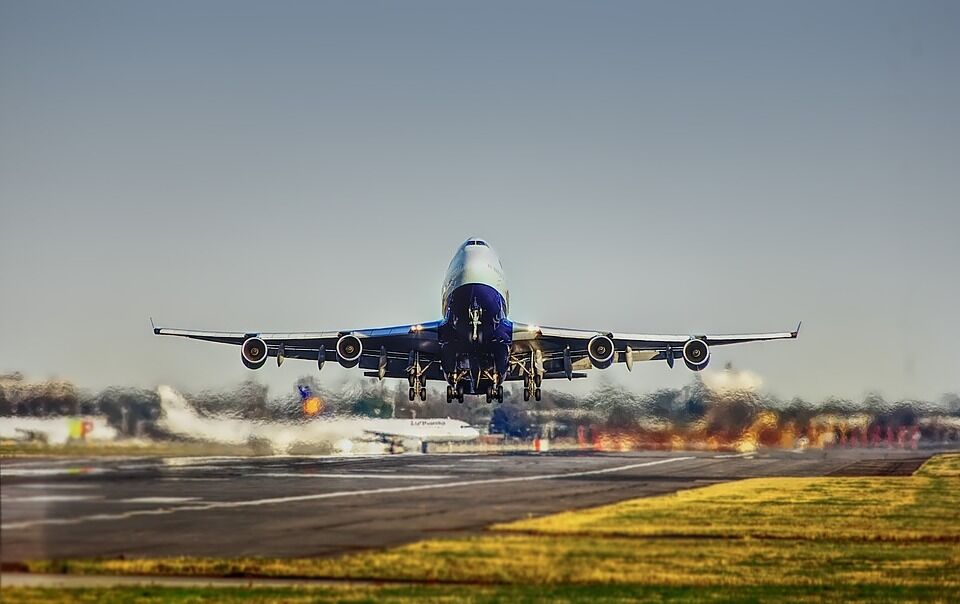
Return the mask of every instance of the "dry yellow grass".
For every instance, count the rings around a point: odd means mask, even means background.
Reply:
[[[915,476],[871,478],[765,478],[726,483],[654,498],[638,499],[581,511],[576,511],[494,526],[494,530],[563,534],[756,538],[960,541],[960,454],[931,459]]]

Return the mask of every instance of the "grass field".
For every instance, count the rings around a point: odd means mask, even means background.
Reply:
[[[132,602],[143,604],[215,602],[228,604],[261,602],[299,604],[322,602],[409,604],[413,602],[452,603],[494,603],[513,604],[550,602],[560,604],[571,602],[612,603],[645,602],[810,602],[935,602],[950,601],[943,590],[930,587],[907,588],[869,585],[822,586],[714,586],[707,589],[693,586],[622,585],[562,586],[469,586],[416,585],[412,586],[336,586],[313,588],[162,588],[157,587],[94,589],[3,589],[4,601],[32,604],[84,603],[125,604]]]
[[[395,548],[328,559],[221,559],[87,560],[31,563],[31,570],[47,572],[274,576],[417,581],[428,584],[397,587],[346,587],[307,592],[238,591],[235,596],[267,600],[283,596],[295,601],[336,599],[404,601],[414,599],[493,601],[556,600],[735,600],[960,601],[960,454],[934,458],[912,477],[753,479],[495,526],[486,534],[469,538],[423,541]],[[4,589],[4,594],[47,601],[43,592]],[[234,595],[219,590],[210,594],[220,600]],[[192,596],[163,592],[172,598],[200,597],[195,589]],[[98,591],[59,594],[79,598]],[[471,585],[441,585],[445,582],[463,582]]]

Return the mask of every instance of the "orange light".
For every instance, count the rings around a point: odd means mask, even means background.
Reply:
[[[322,400],[316,396],[312,396],[304,400],[303,407],[304,415],[313,416],[321,412],[324,406]]]

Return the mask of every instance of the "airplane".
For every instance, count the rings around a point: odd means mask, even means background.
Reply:
[[[426,401],[428,381],[446,381],[446,401],[463,403],[465,395],[485,396],[487,403],[503,401],[503,384],[507,381],[523,381],[523,401],[542,400],[542,380],[585,378],[587,369],[604,369],[621,362],[630,371],[635,362],[662,360],[672,369],[678,358],[692,371],[701,371],[709,365],[712,346],[797,338],[801,326],[790,332],[734,334],[637,334],[541,326],[511,321],[508,317],[510,299],[500,258],[485,240],[472,237],[459,246],[448,267],[441,289],[441,319],[422,323],[379,328],[293,333],[195,331],[156,327],[151,319],[154,334],[180,337],[239,346],[242,363],[250,369],[260,369],[271,356],[281,365],[286,358],[312,360],[321,369],[326,361],[335,361],[345,368],[361,367],[366,377],[408,379],[408,399]]]
[[[360,441],[385,443],[391,452],[419,449],[427,453],[427,443],[436,442],[442,443],[475,440],[480,436],[479,431],[466,422],[447,418],[413,418],[322,417],[310,422],[262,422],[239,418],[214,418],[203,416],[182,396],[169,386],[159,386],[158,391],[162,412],[158,424],[159,428],[171,434],[229,445],[247,445],[251,443],[269,443],[277,453],[286,453],[295,445],[328,442],[345,451],[352,449],[352,443]],[[313,396],[306,386],[297,386],[304,401]]]
[[[22,442],[36,442],[54,445],[64,445],[72,442],[93,441],[112,441],[118,437],[118,432],[102,417],[67,416],[49,417],[26,417],[15,416],[0,418],[0,440],[10,440]]]

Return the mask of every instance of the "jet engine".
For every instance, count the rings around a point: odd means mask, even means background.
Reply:
[[[615,349],[613,341],[609,337],[602,335],[596,335],[589,341],[587,350],[590,361],[595,368],[603,369],[608,367],[613,363],[615,356]]]
[[[343,335],[337,342],[336,349],[338,362],[345,368],[352,368],[359,364],[362,352],[362,344],[359,338],[353,335]]]
[[[268,357],[268,350],[266,342],[262,339],[258,337],[251,337],[243,341],[241,348],[241,358],[244,365],[249,369],[258,369],[263,366]]]
[[[684,344],[682,351],[682,356],[687,367],[693,371],[700,371],[706,368],[710,359],[710,354],[708,345],[704,340],[696,338],[692,338]]]

